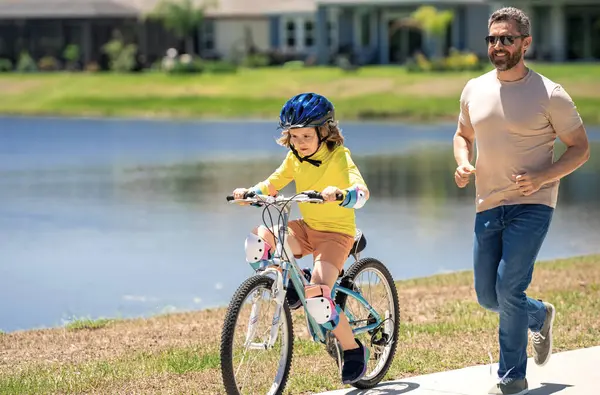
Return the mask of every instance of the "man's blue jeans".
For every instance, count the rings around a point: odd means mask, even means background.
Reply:
[[[545,320],[546,310],[541,301],[527,297],[525,292],[531,282],[534,264],[541,246],[547,234],[554,210],[548,206],[539,204],[518,204],[501,206],[477,213],[475,220],[474,265],[474,284],[479,304],[486,309],[499,313],[499,334],[500,354],[498,374],[501,378],[510,370],[508,377],[519,379],[525,378],[527,363],[528,328],[533,331],[540,331]]]

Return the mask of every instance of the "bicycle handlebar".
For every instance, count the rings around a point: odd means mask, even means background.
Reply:
[[[289,201],[306,202],[324,202],[324,199],[321,193],[314,191],[305,191],[298,194],[291,198],[287,198],[283,196],[274,197],[263,195],[258,195],[253,192],[246,192],[243,197],[243,199],[235,199],[233,195],[228,195],[226,198],[228,202],[237,201],[262,202],[267,203],[285,202]],[[336,201],[343,201],[344,197],[342,193],[336,193]]]

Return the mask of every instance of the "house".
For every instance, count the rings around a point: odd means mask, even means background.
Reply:
[[[27,51],[35,60],[48,55],[59,58],[67,44],[75,44],[81,47],[83,64],[99,60],[104,57],[102,46],[112,39],[115,31],[119,31],[126,42],[135,42],[138,46],[138,52],[148,65],[164,56],[168,48],[175,47],[182,51],[181,43],[158,23],[142,19],[144,15],[153,9],[158,0],[0,0],[0,58],[7,58],[15,61],[23,50]],[[232,57],[236,52],[245,51],[247,41],[251,38],[254,46],[260,50],[268,50],[270,45],[269,18],[263,13],[270,2],[266,0],[219,0],[218,6],[207,9],[204,21],[200,27],[194,41],[195,50],[208,55],[214,53]]]
[[[299,58],[312,58],[322,64],[330,62],[337,53],[347,53],[359,64],[402,64],[417,51],[428,51],[430,40],[420,30],[406,23],[406,18],[421,5],[430,4],[439,9],[452,9],[455,16],[446,36],[445,49],[452,47],[486,56],[485,36],[487,32],[487,19],[492,11],[505,5],[514,5],[523,9],[531,16],[534,39],[528,58],[557,61],[600,59],[600,0],[516,0],[503,2],[483,0],[219,0],[216,5],[207,9],[204,22],[199,28],[194,41],[195,50],[204,57],[218,56],[236,59],[243,57],[250,46],[262,52],[273,51]],[[140,54],[148,65],[163,56],[168,47],[180,47],[180,42],[157,23],[145,21],[139,18],[153,8],[159,0],[0,0],[0,58],[16,59],[23,48],[36,59],[45,56],[60,57],[66,44],[78,44],[82,50],[82,60],[86,63],[102,58],[102,46],[111,39],[115,30],[119,30],[128,42],[137,42]]]
[[[327,63],[331,54],[341,49],[351,49],[361,63],[387,64],[404,62],[417,51],[427,50],[429,40],[421,31],[402,21],[421,5],[432,5],[439,9],[451,9],[454,13],[454,20],[449,28],[445,46],[474,52],[483,57],[488,56],[484,38],[487,34],[487,22],[490,14],[501,7],[511,5],[521,8],[531,17],[534,41],[528,58],[557,61],[600,59],[600,0],[527,0],[513,1],[461,0],[310,0],[315,5],[312,13],[295,14],[271,12],[271,36],[272,46],[286,48],[291,46],[317,56],[320,63]]]

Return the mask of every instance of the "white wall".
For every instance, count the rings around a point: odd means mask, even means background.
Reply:
[[[251,18],[245,19],[238,18],[234,19],[221,19],[215,20],[215,50],[226,58],[231,58],[235,47],[239,51],[245,51],[246,33],[247,27],[251,32],[254,45],[260,50],[264,51],[268,49],[270,44],[269,27],[269,21],[267,18],[261,19]]]
[[[280,18],[279,35],[280,39],[279,48],[282,52],[292,52],[310,54],[316,54],[317,48],[316,41],[318,28],[316,24],[316,13],[290,13],[284,15]],[[339,40],[338,23],[339,25],[339,9],[335,8],[328,8],[327,17],[330,27],[328,32],[331,42],[330,49],[331,53],[337,51]],[[287,45],[288,34],[287,27],[288,22],[293,22],[295,26],[294,34],[295,44],[292,48]],[[313,44],[309,46],[306,45],[305,38],[309,34],[306,30],[306,22],[312,23],[312,32]]]

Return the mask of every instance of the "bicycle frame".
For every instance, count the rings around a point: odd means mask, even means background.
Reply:
[[[310,326],[309,330],[314,340],[325,343],[328,330],[314,320],[307,311],[304,287],[309,284],[296,261],[287,240],[289,215],[291,208],[289,204],[284,204],[281,214],[282,222],[279,226],[274,258],[267,260],[263,260],[249,265],[258,273],[275,275],[275,280],[271,291],[277,306],[274,314],[268,343],[248,343],[254,336],[255,326],[260,309],[259,305],[255,300],[251,312],[246,340],[246,345],[255,349],[265,349],[273,347],[277,339],[279,322],[286,293],[290,282],[297,292],[302,304]],[[380,316],[361,294],[340,285],[338,279],[332,289],[331,296],[334,300],[336,292],[341,292],[358,301],[371,315],[376,322],[360,327],[354,328],[353,333],[358,334],[373,330],[383,322]],[[345,312],[351,325],[354,321],[354,317],[349,312]],[[356,259],[359,255],[353,254]]]

